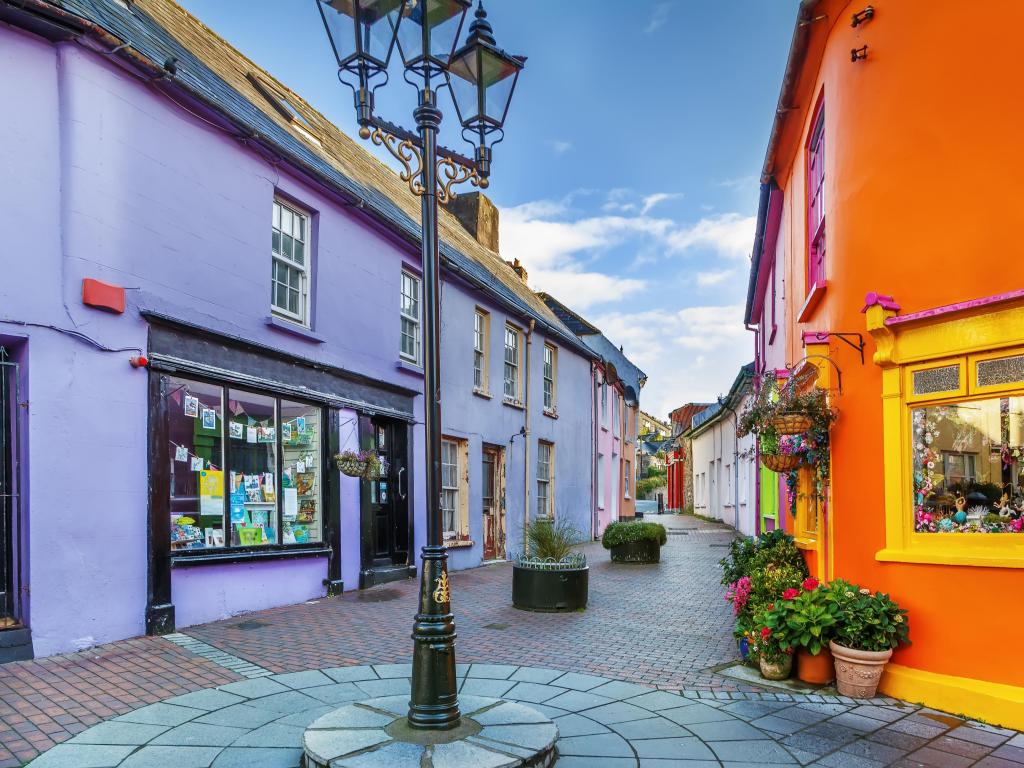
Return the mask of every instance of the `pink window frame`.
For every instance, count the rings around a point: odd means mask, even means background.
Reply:
[[[825,144],[824,123],[824,101],[820,97],[815,111],[807,146],[807,294],[825,285],[825,238],[826,226],[824,204],[824,184],[825,180],[824,157]]]

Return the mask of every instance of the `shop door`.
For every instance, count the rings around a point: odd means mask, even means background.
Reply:
[[[16,387],[17,377],[17,365],[9,361],[5,349],[0,346],[0,630],[9,629],[20,626],[17,574],[18,558],[17,547],[18,497],[16,485],[16,455],[15,442],[17,438],[16,420],[18,415]]]
[[[493,447],[485,447],[482,453],[482,479],[484,546],[484,560],[505,559],[505,528],[504,449]]]
[[[367,446],[376,450],[386,465],[379,478],[364,481],[364,493],[368,496],[364,530],[364,553],[368,549],[368,566],[383,567],[409,564],[410,535],[408,492],[409,484],[407,446],[407,426],[403,423],[374,418],[368,420]]]

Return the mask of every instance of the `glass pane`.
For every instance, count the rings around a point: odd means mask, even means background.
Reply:
[[[290,290],[289,292],[288,311],[295,315],[300,315],[299,296],[298,291]]]
[[[915,395],[930,394],[942,392],[956,392],[960,385],[960,367],[957,363],[949,366],[915,371],[913,373],[913,390]]]
[[[314,406],[281,400],[282,488],[282,514],[283,518],[281,535],[283,544],[298,544],[322,541],[322,498],[321,448],[322,409]]]
[[[1024,382],[1024,355],[1015,356],[981,361],[977,363],[977,380],[978,386],[992,386],[1020,382]]]
[[[281,208],[280,204],[275,201],[273,205],[273,217],[272,224],[273,228],[279,230],[281,225]]]
[[[170,468],[169,501],[172,551],[224,546],[224,491],[222,423],[223,413],[222,390],[220,386],[174,377],[167,377],[166,399]]]
[[[296,239],[293,246],[293,260],[298,264],[303,265],[305,256],[304,248],[304,244]]]
[[[275,230],[272,233],[272,250],[276,253],[280,253],[281,245],[281,236],[279,231]]]
[[[277,522],[277,468],[276,455],[277,427],[274,398],[230,389],[228,397],[230,452],[229,476],[231,544],[235,546],[253,546],[278,542]]]
[[[1024,492],[1021,464],[1024,459],[1024,397],[1018,396],[971,401],[915,409],[911,412],[914,515],[915,530],[920,533],[1021,533]]]
[[[293,239],[289,234],[284,234],[282,240],[282,254],[289,258],[292,258],[293,250],[292,243],[293,245]]]

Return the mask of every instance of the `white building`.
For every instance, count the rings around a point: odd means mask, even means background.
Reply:
[[[753,363],[741,368],[728,394],[720,400],[695,416],[687,436],[691,440],[694,499],[694,509],[697,514],[720,520],[748,536],[756,533],[756,505],[757,479],[752,436],[738,437],[736,427],[739,416],[753,397]]]

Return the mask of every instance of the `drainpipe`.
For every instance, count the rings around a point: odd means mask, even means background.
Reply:
[[[591,539],[595,541],[598,528],[598,511],[599,501],[598,497],[599,489],[598,461],[599,445],[599,389],[596,362],[592,362],[592,381],[593,387],[592,410],[593,434],[592,467],[592,522]]]
[[[524,400],[524,470],[523,474],[524,490],[523,528],[524,534],[524,552],[529,556],[528,539],[526,535],[529,524],[530,495],[529,491],[530,487],[529,478],[531,433],[530,426],[530,378],[532,337],[535,326],[535,320],[531,319],[528,326],[526,337]]]
[[[754,438],[754,452],[751,470],[755,475],[755,494],[752,503],[754,511],[754,536],[760,536],[763,532],[761,528],[761,501],[760,497],[761,479],[759,456],[759,442]],[[754,333],[755,337],[755,359],[753,387],[756,398],[758,390],[758,378],[762,363],[759,353],[759,326],[744,323],[745,329]]]

